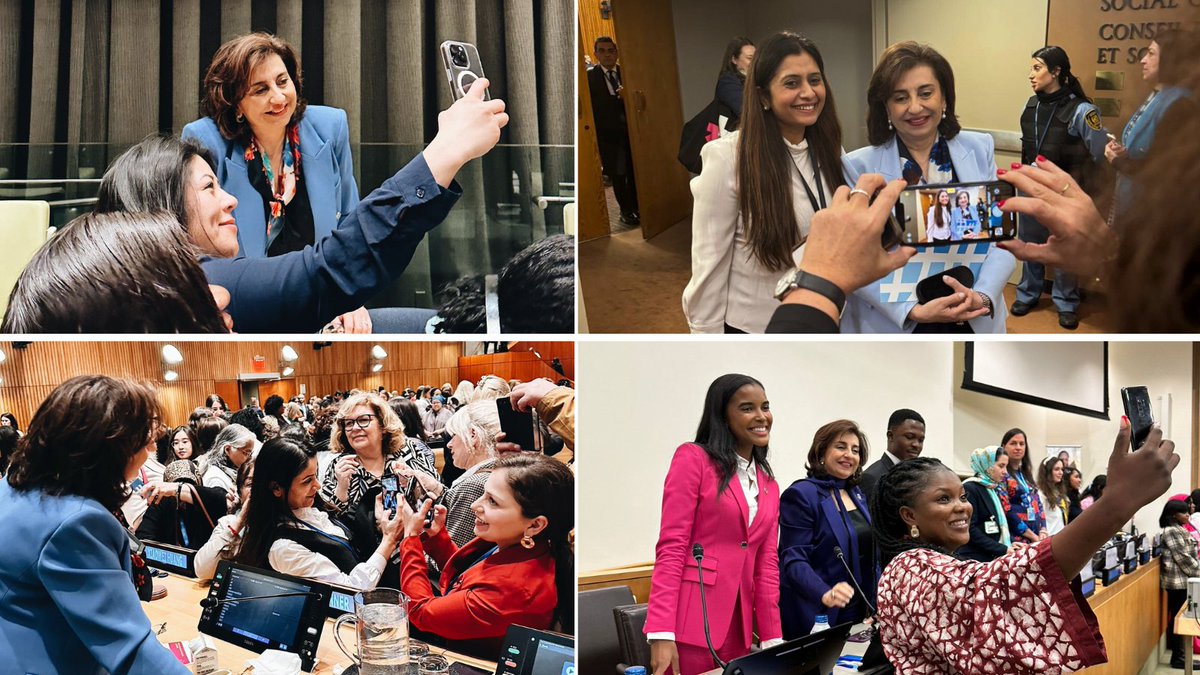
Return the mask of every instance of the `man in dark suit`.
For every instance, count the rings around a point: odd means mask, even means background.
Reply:
[[[594,49],[599,64],[587,71],[587,75],[597,135],[597,142],[605,174],[611,179],[613,190],[621,211],[621,222],[631,225],[639,225],[640,221],[625,108],[622,96],[622,75],[620,67],[617,63],[618,53],[616,44],[610,37],[602,36],[595,40]]]
[[[880,459],[870,465],[863,473],[859,486],[870,501],[878,480],[897,464],[920,456],[925,438],[925,424],[921,415],[910,409],[899,409],[892,413],[888,421],[887,440],[887,447]]]

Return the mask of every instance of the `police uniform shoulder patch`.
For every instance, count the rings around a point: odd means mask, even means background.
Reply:
[[[1085,122],[1090,129],[1094,131],[1100,131],[1102,128],[1100,116],[1097,110],[1094,108],[1085,114]]]

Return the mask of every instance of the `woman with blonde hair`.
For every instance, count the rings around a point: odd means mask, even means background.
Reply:
[[[474,391],[471,401],[491,400],[502,397],[508,396],[511,391],[511,387],[507,381],[495,375],[485,375],[479,382]]]
[[[436,469],[428,463],[426,458],[410,451],[405,441],[404,428],[398,416],[379,396],[371,393],[357,393],[346,399],[341,405],[335,419],[329,447],[336,459],[327,468],[321,487],[321,497],[339,516],[353,511],[368,492],[381,486],[382,479],[395,473],[394,463],[398,462],[418,472],[436,476]]]

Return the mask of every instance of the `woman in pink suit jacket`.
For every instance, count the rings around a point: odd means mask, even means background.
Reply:
[[[712,642],[723,662],[748,654],[755,631],[765,647],[780,642],[782,634],[779,611],[778,520],[780,491],[766,458],[772,417],[762,384],[746,375],[729,374],[719,377],[710,385],[695,443],[686,443],[677,448],[665,481],[660,536],[657,546],[645,631],[651,644],[653,674],[695,675],[716,667],[707,649],[701,603],[698,565],[693,556],[693,544],[703,546],[702,570]]]

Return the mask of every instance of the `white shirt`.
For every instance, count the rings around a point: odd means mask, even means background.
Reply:
[[[612,82],[609,78],[609,73],[611,72],[615,74],[619,85],[623,85],[620,74],[615,67],[611,69],[607,69],[602,66],[597,66],[601,69],[606,86],[610,94],[616,97],[617,93],[614,89]]]
[[[1065,520],[1063,511],[1060,503],[1052,501],[1047,495],[1038,489],[1038,493],[1043,506],[1046,523],[1046,531],[1049,535],[1053,535],[1065,528]]]
[[[342,572],[330,559],[291,540],[277,539],[271,546],[268,557],[271,568],[281,573],[349,587],[359,590],[370,590],[375,588],[388,562],[380,555],[375,552],[367,562],[357,564],[349,574]],[[297,518],[328,534],[343,538],[347,533],[332,523],[327,514],[312,507],[293,511]]]
[[[752,467],[750,461],[737,456],[737,465],[736,472],[748,505],[748,520],[747,527],[753,523],[757,510],[757,499],[759,492],[756,469]]]
[[[752,333],[763,333],[779,303],[774,297],[775,287],[788,268],[766,269],[754,258],[738,208],[736,152],[740,131],[705,144],[701,152],[703,172],[691,181],[694,204],[692,223],[693,232],[691,258],[692,276],[682,296],[683,310],[692,333],[723,333],[725,324]],[[794,214],[802,237],[806,236],[814,211],[800,179],[800,172],[789,166]],[[785,142],[794,165],[798,164],[808,184],[815,190],[816,186],[807,141],[795,145]],[[820,180],[827,204],[832,192],[827,183]]]
[[[142,497],[139,491],[133,491],[120,508],[125,517],[131,531],[135,531],[148,508],[148,504]],[[151,483],[161,482],[165,467],[154,457],[149,457],[143,465],[138,475],[143,481],[143,485]]]
[[[194,557],[194,568],[198,579],[205,580],[213,578],[217,566],[222,558],[221,553],[227,549],[232,551],[234,543],[238,541],[239,537],[234,535],[233,528],[236,524],[238,518],[237,514],[230,514],[220,518],[217,523],[210,538],[196,553]]]

